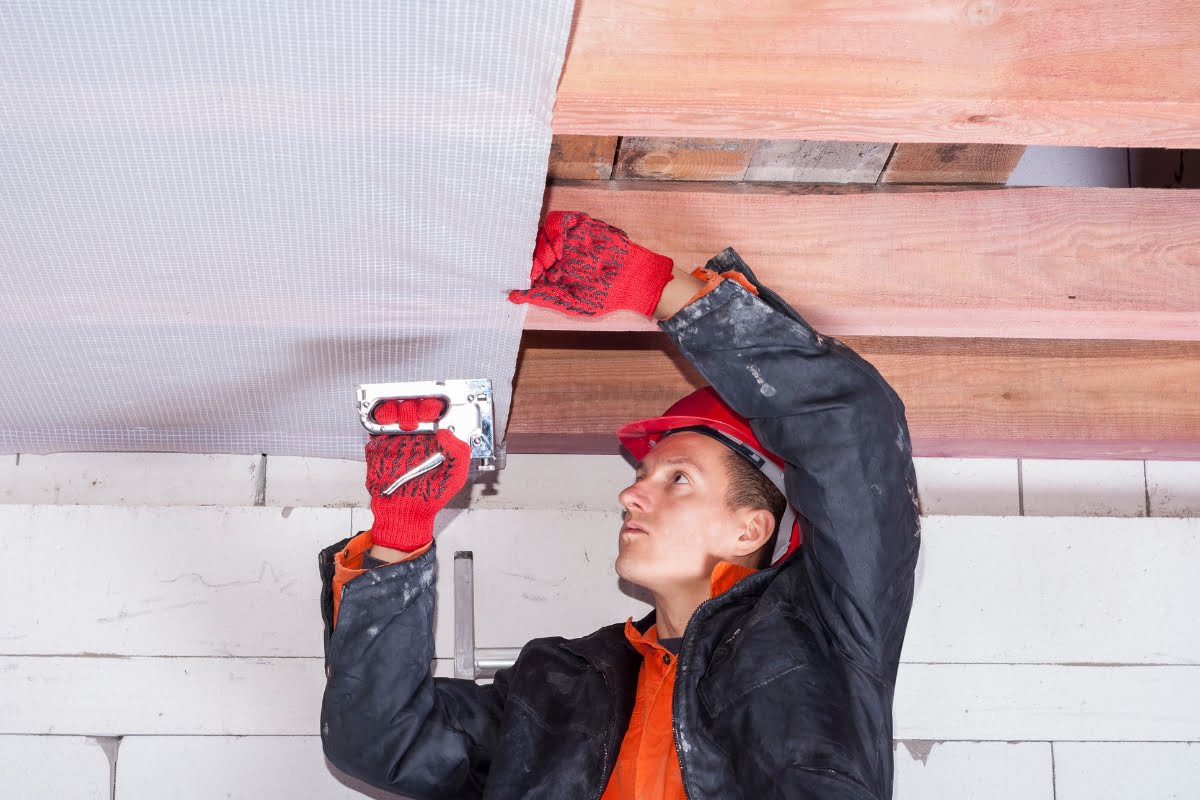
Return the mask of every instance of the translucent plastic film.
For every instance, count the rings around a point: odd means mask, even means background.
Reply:
[[[572,0],[342,3],[9,0],[0,17],[0,452],[132,450],[287,454],[361,459],[365,437],[354,406],[354,384],[486,376],[495,383],[498,434],[504,430],[525,307],[507,303],[507,290],[526,287],[549,153],[551,112],[573,10]]]

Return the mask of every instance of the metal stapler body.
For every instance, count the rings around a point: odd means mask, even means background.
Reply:
[[[496,449],[494,430],[494,409],[491,379],[463,379],[459,380],[400,382],[392,383],[356,385],[357,405],[362,425],[369,432],[376,435],[399,435],[433,433],[439,430],[446,430],[471,447],[471,460],[480,471],[493,471],[503,467],[503,459]],[[443,414],[435,421],[420,422],[414,430],[404,430],[397,424],[382,424],[375,419],[375,411],[381,404],[390,400],[424,399],[429,398],[441,399],[444,404]],[[425,471],[433,469],[434,465],[425,467]]]

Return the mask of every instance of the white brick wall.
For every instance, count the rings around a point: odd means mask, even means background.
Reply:
[[[0,798],[333,798],[382,795],[331,772],[323,760],[316,728],[323,679],[315,554],[319,548],[370,524],[360,462],[167,454],[65,454],[0,460],[0,554],[11,571],[0,592]],[[1200,463],[917,459],[926,519],[918,594],[906,643],[895,705],[897,797],[1076,800],[1125,797],[1153,800],[1200,796],[1200,628],[1193,622],[1200,598]],[[439,674],[451,674],[451,556],[457,548],[475,552],[477,646],[517,647],[536,634],[577,635],[646,610],[644,603],[621,592],[612,570],[619,491],[632,469],[618,456],[512,456],[507,470],[467,489],[439,519],[441,598],[436,642]]]

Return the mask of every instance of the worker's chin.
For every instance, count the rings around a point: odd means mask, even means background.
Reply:
[[[664,571],[647,553],[631,552],[623,547],[616,558],[615,569],[619,577],[628,582],[653,592],[662,582],[662,575]]]
[[[615,564],[615,570],[620,578],[636,585],[646,587],[648,581],[655,571],[646,564],[645,555],[633,553],[623,547],[618,552]]]

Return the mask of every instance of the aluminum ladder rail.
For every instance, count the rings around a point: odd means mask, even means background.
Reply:
[[[514,665],[521,648],[475,648],[475,637],[473,551],[455,551],[454,559],[454,677],[473,680],[493,678],[498,671]]]

